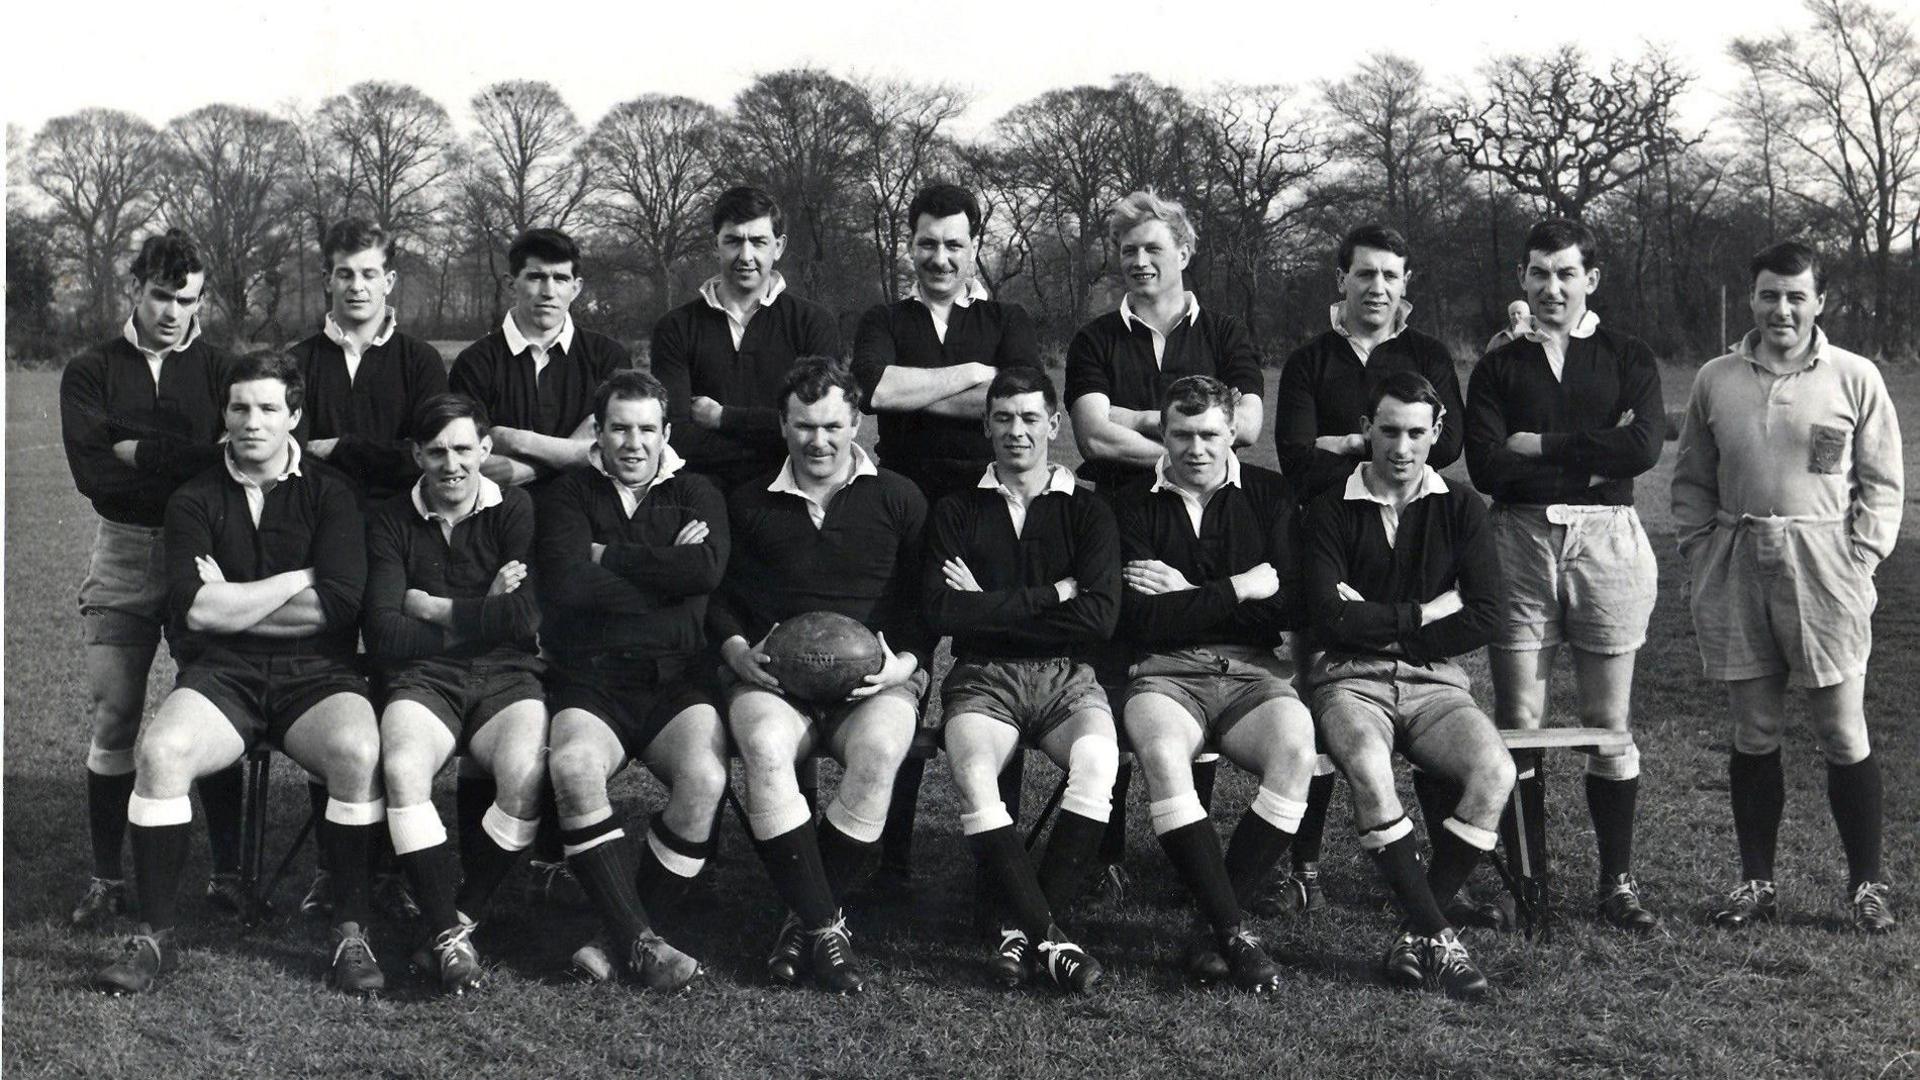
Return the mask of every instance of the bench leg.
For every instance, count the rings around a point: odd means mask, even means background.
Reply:
[[[1549,862],[1544,815],[1544,776],[1542,755],[1537,751],[1514,751],[1516,773],[1526,778],[1516,782],[1500,827],[1503,856],[1492,859],[1516,904],[1516,915],[1524,934],[1530,939],[1537,936],[1543,939],[1550,934]]]

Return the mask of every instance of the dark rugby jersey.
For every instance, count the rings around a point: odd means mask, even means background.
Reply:
[[[381,344],[371,345],[362,353],[355,374],[349,378],[343,347],[321,331],[294,345],[288,352],[298,361],[306,383],[301,421],[295,433],[303,444],[318,439],[339,439],[327,463],[348,477],[372,503],[406,491],[420,474],[411,453],[414,416],[424,399],[449,389],[446,368],[441,356],[429,343],[396,331]]]
[[[448,378],[450,389],[470,395],[485,405],[492,423],[561,438],[570,436],[591,413],[594,390],[617,369],[633,366],[629,351],[615,339],[575,326],[571,349],[563,349],[557,340],[551,348],[544,396],[539,388],[530,348],[513,355],[503,330],[498,327],[463,350],[456,359]]]
[[[1657,364],[1649,348],[1636,338],[1597,327],[1591,335],[1570,340],[1561,379],[1554,379],[1543,345],[1525,338],[1515,340],[1481,360],[1469,379],[1465,452],[1473,485],[1496,503],[1633,505],[1633,478],[1654,466],[1661,451],[1666,421]],[[1524,458],[1506,449],[1506,439],[1518,431],[1542,435],[1542,457]],[[1634,414],[1630,424],[1618,424],[1628,410]]]
[[[222,384],[230,357],[198,337],[186,348],[165,355],[157,387],[146,357],[121,335],[72,357],[63,373],[59,392],[63,444],[76,486],[102,518],[121,524],[158,528],[164,523],[168,498],[180,484],[222,460],[218,440],[224,432]],[[134,465],[123,464],[113,453],[114,443],[129,439],[138,440]]]
[[[401,667],[405,660],[439,657],[478,661],[501,667],[537,668],[535,635],[540,623],[534,567],[535,516],[531,497],[520,488],[495,488],[501,501],[482,507],[454,525],[449,539],[438,521],[425,519],[416,508],[412,490],[393,497],[374,509],[368,524],[368,562],[364,633],[368,654],[388,668]],[[403,603],[408,588],[451,600],[454,630],[404,614]],[[513,592],[487,595],[500,568],[513,560],[528,566],[529,574]]]

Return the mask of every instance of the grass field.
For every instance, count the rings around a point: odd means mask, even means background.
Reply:
[[[1086,1000],[990,989],[980,971],[986,945],[970,935],[970,864],[942,763],[930,768],[916,850],[922,890],[911,905],[856,908],[852,923],[878,985],[859,1000],[765,987],[756,975],[777,923],[775,898],[737,823],[729,816],[699,920],[676,935],[710,970],[688,993],[669,999],[567,981],[566,955],[592,928],[585,912],[518,901],[515,883],[476,940],[496,971],[484,992],[455,1000],[434,999],[402,974],[411,938],[379,926],[374,943],[395,988],[380,1001],[350,1001],[321,987],[323,929],[292,921],[246,934],[193,899],[184,906],[188,962],[155,993],[133,1000],[98,997],[84,985],[111,939],[67,934],[64,917],[87,877],[81,764],[87,740],[73,595],[84,570],[94,517],[74,491],[58,443],[55,372],[9,372],[6,385],[4,1072],[11,1077],[352,1077],[795,1076],[1138,1077],[1181,1076],[1920,1076],[1920,758],[1915,712],[1920,577],[1911,516],[1904,546],[1882,568],[1869,712],[1886,777],[1888,869],[1906,925],[1891,939],[1863,940],[1844,928],[1844,867],[1826,808],[1823,767],[1809,739],[1795,730],[1787,747],[1789,806],[1781,841],[1782,925],[1741,938],[1705,928],[1703,911],[1737,870],[1724,775],[1728,737],[1718,688],[1701,681],[1665,504],[1670,459],[1640,482],[1641,508],[1660,557],[1663,589],[1638,677],[1636,730],[1645,759],[1637,864],[1650,904],[1667,919],[1663,934],[1631,940],[1588,921],[1594,852],[1573,756],[1548,760],[1560,927],[1548,944],[1474,931],[1466,939],[1496,991],[1473,1007],[1387,989],[1373,973],[1391,926],[1375,876],[1355,846],[1343,790],[1336,798],[1324,863],[1331,909],[1309,921],[1259,926],[1289,974],[1277,1000],[1186,989],[1175,968],[1187,918],[1184,898],[1146,828],[1141,784],[1134,788],[1130,864],[1139,887],[1126,902],[1080,912],[1080,940],[1106,964],[1110,977]],[[306,812],[297,774],[280,761],[273,790],[276,854]],[[617,781],[616,802],[635,814],[662,801],[659,786],[632,770]],[[1223,770],[1216,822],[1226,826],[1252,793],[1249,779]],[[1920,416],[1920,374],[1891,372],[1896,402]],[[276,899],[291,908],[311,868],[310,848]],[[1029,814],[1058,774],[1030,768]],[[1667,372],[1669,407],[1683,405],[1690,371]],[[205,859],[197,843],[188,887],[198,891]],[[1569,703],[1563,670],[1554,703],[1563,720]],[[1914,471],[1920,432],[1910,432],[1908,475]],[[173,674],[162,660],[154,698]],[[1250,458],[1272,463],[1266,441]]]

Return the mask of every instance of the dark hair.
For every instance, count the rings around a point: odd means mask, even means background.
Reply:
[[[1520,262],[1525,267],[1532,252],[1553,253],[1572,247],[1578,247],[1584,269],[1591,270],[1600,266],[1596,235],[1583,223],[1571,219],[1555,218],[1541,221],[1533,225],[1528,231]]]
[[[1014,365],[999,369],[989,385],[986,398],[990,408],[993,401],[1028,393],[1038,392],[1042,394],[1045,407],[1050,414],[1059,412],[1059,395],[1051,378],[1038,368],[1026,365]]]
[[[1754,286],[1761,271],[1771,272],[1784,276],[1796,276],[1809,270],[1813,272],[1816,294],[1825,295],[1827,279],[1826,268],[1817,251],[1807,244],[1796,241],[1784,241],[1770,246],[1755,254],[1749,262],[1749,287]]]
[[[331,273],[334,255],[351,255],[364,250],[378,248],[388,269],[392,269],[395,252],[395,240],[386,230],[370,220],[356,217],[349,217],[336,222],[327,229],[321,245],[323,271]]]
[[[448,425],[462,418],[471,420],[479,436],[484,437],[490,433],[490,421],[485,407],[477,400],[463,393],[447,392],[434,395],[422,402],[416,413],[413,427],[415,443],[423,443],[440,434]]]
[[[906,211],[906,224],[910,234],[916,229],[918,218],[924,214],[939,219],[964,213],[968,222],[970,237],[978,238],[982,232],[983,218],[981,207],[975,195],[967,189],[951,183],[938,182],[924,186],[915,194]]]
[[[770,193],[763,189],[751,186],[737,186],[727,190],[716,199],[711,212],[712,231],[717,234],[728,224],[744,224],[762,217],[769,218],[775,237],[784,236],[784,215],[778,203]]]
[[[1219,379],[1203,375],[1188,375],[1175,380],[1162,395],[1161,413],[1164,424],[1174,410],[1185,416],[1195,416],[1215,408],[1223,410],[1231,422],[1240,396],[1238,392]]]
[[[1405,259],[1409,256],[1410,249],[1403,235],[1393,228],[1376,223],[1367,223],[1355,228],[1346,234],[1338,248],[1337,265],[1342,272],[1349,270],[1356,250],[1362,247],[1385,251]]]
[[[592,406],[596,425],[604,426],[611,403],[615,400],[638,400],[653,399],[658,401],[664,419],[669,408],[668,391],[657,378],[648,372],[637,369],[618,369],[595,389]]]
[[[191,238],[180,229],[170,228],[164,233],[145,238],[128,271],[137,282],[164,284],[174,288],[183,287],[189,274],[206,272],[197,246]]]
[[[570,263],[573,276],[582,277],[581,252],[574,240],[563,231],[551,228],[536,228],[524,231],[515,238],[508,250],[509,276],[516,276],[524,267],[529,256],[549,264]]]
[[[797,359],[784,377],[778,399],[779,414],[784,419],[787,414],[789,398],[797,398],[802,405],[810,405],[820,400],[830,389],[839,388],[848,404],[858,414],[862,401],[861,388],[846,362],[835,357],[809,356]]]
[[[1375,415],[1381,401],[1389,397],[1408,404],[1429,404],[1436,424],[1445,412],[1436,389],[1428,379],[1417,372],[1402,370],[1387,375],[1378,382],[1369,394],[1365,416],[1370,419]]]
[[[282,382],[285,388],[285,400],[290,411],[300,409],[304,401],[304,379],[298,362],[287,353],[272,349],[263,349],[247,353],[236,359],[229,368],[222,384],[221,407],[223,412],[231,400],[231,390],[236,385],[252,381],[275,380]]]

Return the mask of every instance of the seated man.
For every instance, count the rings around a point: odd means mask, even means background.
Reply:
[[[840,908],[851,889],[858,884],[884,828],[896,773],[910,748],[929,681],[924,662],[933,649],[917,608],[925,500],[911,480],[878,468],[854,441],[859,424],[860,388],[845,363],[809,357],[790,370],[780,397],[781,421],[789,457],[776,474],[737,487],[729,499],[734,548],[721,599],[710,608],[714,638],[720,641],[729,723],[746,769],[746,806],[750,830],[776,888],[791,910],[767,964],[770,978],[792,984],[809,964],[819,987],[851,994],[864,988]],[[839,612],[878,631],[885,666],[842,702],[816,707],[788,697],[766,667],[765,638],[781,619],[818,610]],[[819,746],[844,765],[844,776],[818,830],[798,783],[795,764]]]
[[[1187,376],[1174,382],[1163,396],[1160,425],[1165,449],[1151,481],[1121,492],[1115,508],[1125,558],[1122,630],[1135,649],[1124,711],[1127,734],[1149,785],[1152,827],[1207,922],[1188,950],[1189,973],[1203,983],[1224,978],[1258,993],[1278,989],[1278,969],[1245,925],[1244,912],[1300,827],[1316,757],[1311,716],[1292,687],[1293,665],[1279,652],[1298,612],[1294,499],[1289,485],[1278,473],[1241,463],[1233,451],[1237,392],[1211,376]],[[1203,750],[1214,751],[1261,778],[1259,789],[1225,853],[1194,785],[1192,761]]]
[[[617,371],[593,395],[594,442],[587,464],[564,473],[540,499],[540,571],[547,611],[543,641],[555,661],[549,680],[552,720],[550,765],[567,863],[596,908],[629,975],[652,990],[677,990],[698,972],[698,964],[653,932],[648,918],[679,902],[713,850],[713,827],[728,779],[727,750],[704,632],[709,593],[720,583],[729,548],[724,499],[708,479],[682,471],[685,462],[669,447],[668,390],[649,373]],[[626,863],[624,832],[609,801],[608,781],[632,759],[643,762],[670,790],[668,803],[648,829],[638,874]],[[576,966],[593,979],[611,973],[597,941],[575,955]]]
[[[324,464],[304,460],[291,432],[299,421],[303,384],[295,360],[267,350],[236,361],[226,378],[224,420],[228,441],[224,462],[184,483],[167,502],[165,536],[173,641],[181,667],[175,684],[136,748],[136,783],[128,808],[141,926],[125,941],[120,957],[94,975],[94,987],[109,993],[143,993],[178,960],[174,938],[180,877],[186,858],[190,783],[238,761],[263,737],[328,784],[329,798],[320,828],[329,841],[322,849],[339,887],[330,979],[341,990],[365,993],[381,990],[385,980],[364,935],[370,904],[368,855],[385,813],[378,772],[379,737],[365,682],[353,662],[366,569],[364,520],[351,484]]]
[[[1015,987],[1031,976],[1036,947],[1050,979],[1060,988],[1084,993],[1098,979],[1101,966],[1065,937],[1055,921],[1092,871],[1110,809],[1118,756],[1112,711],[1088,658],[1112,633],[1119,614],[1119,542],[1112,514],[1102,499],[1076,494],[1073,471],[1049,461],[1049,445],[1060,433],[1059,397],[1050,379],[1036,367],[1017,366],[1001,369],[987,389],[985,428],[995,458],[973,490],[947,496],[933,509],[923,593],[932,630],[953,635],[955,663],[943,682],[945,743],[962,809],[961,824],[981,865],[1011,906],[1016,928],[1003,929],[993,969],[1002,982]],[[998,777],[1024,743],[1039,747],[1068,774],[1046,855],[1036,872],[998,786]]]
[[[421,440],[411,452],[423,474],[411,490],[378,506],[369,523],[365,637],[369,656],[380,670],[385,702],[381,720],[383,773],[389,795],[387,822],[395,851],[433,934],[425,968],[436,971],[442,990],[457,993],[478,984],[483,971],[468,935],[495,887],[524,855],[539,819],[548,724],[534,636],[540,620],[528,569],[535,535],[531,496],[484,478],[480,470],[491,448],[486,411],[466,395],[444,393],[427,399],[411,423]],[[468,852],[465,878],[431,798],[434,777],[456,752],[496,779],[497,793]]]
[[[1305,568],[1308,610],[1315,612],[1315,647],[1325,649],[1307,676],[1320,735],[1350,785],[1360,840],[1395,893],[1406,921],[1386,959],[1386,975],[1394,984],[1438,989],[1457,997],[1477,997],[1487,988],[1435,899],[1454,896],[1484,851],[1491,850],[1515,771],[1498,732],[1468,692],[1468,676],[1451,658],[1488,644],[1498,628],[1500,569],[1485,511],[1476,494],[1452,487],[1426,463],[1445,416],[1433,384],[1415,372],[1388,375],[1372,390],[1364,432],[1372,450],[1341,490],[1327,491],[1311,508]],[[1413,764],[1457,786],[1460,793],[1435,837],[1431,868],[1423,876],[1412,828],[1396,795],[1390,755],[1398,747]]]

